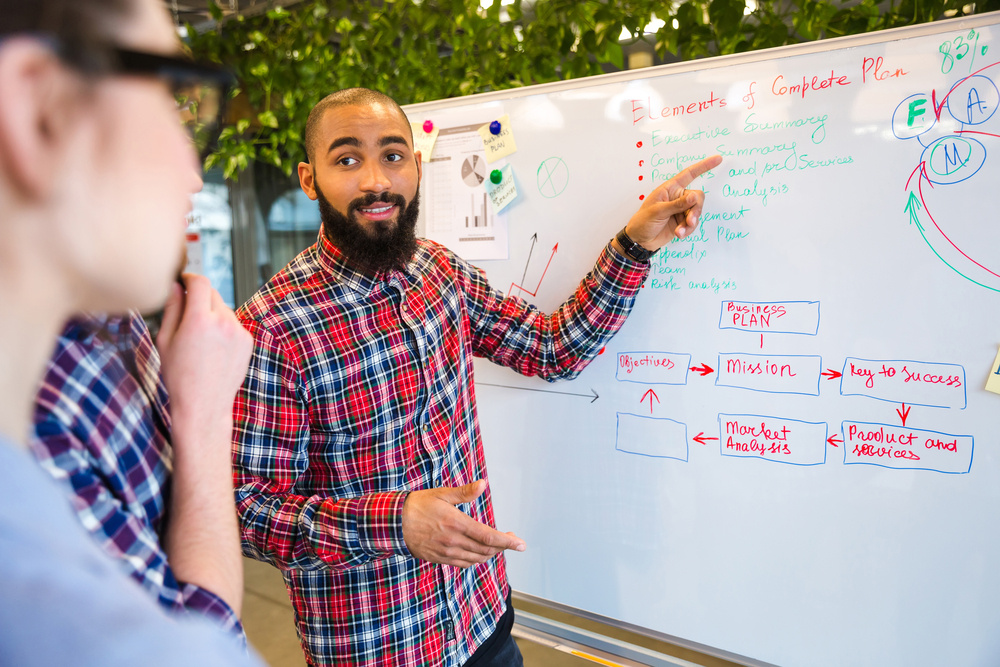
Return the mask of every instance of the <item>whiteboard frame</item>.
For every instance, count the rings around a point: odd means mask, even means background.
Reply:
[[[468,96],[411,104],[401,106],[405,112],[424,112],[453,107],[457,105],[467,106],[496,101],[545,94],[635,80],[756,62],[895,41],[985,25],[1000,24],[1000,10],[973,16],[945,19],[915,26],[907,26],[880,31],[770,48],[738,54],[732,54],[579,78],[474,94]]]
[[[540,631],[591,648],[604,651],[625,659],[637,660],[642,664],[658,667],[665,665],[686,665],[690,662],[666,655],[591,631],[578,629],[541,616],[520,611],[515,608],[515,623],[536,631]],[[585,620],[598,623],[657,641],[693,651],[708,656],[725,660],[748,667],[775,667],[779,666],[682,638],[653,630],[512,589],[512,600],[523,601]]]

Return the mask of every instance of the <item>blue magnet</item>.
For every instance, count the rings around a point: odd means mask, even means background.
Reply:
[[[489,126],[490,132],[494,135],[498,135],[501,131],[501,126],[500,121],[496,120],[491,122]]]

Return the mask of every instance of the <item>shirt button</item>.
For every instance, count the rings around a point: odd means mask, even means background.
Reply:
[[[429,424],[425,422],[421,426],[421,431],[425,433],[429,432],[430,428]]]

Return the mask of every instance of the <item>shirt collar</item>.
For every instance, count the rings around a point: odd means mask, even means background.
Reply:
[[[97,313],[82,313],[71,318],[64,329],[63,337],[87,346],[99,344],[116,350],[119,361],[137,383],[149,401],[168,434],[170,429],[169,398],[161,378],[159,355],[141,315],[135,311],[122,315],[112,315]]]
[[[110,315],[102,313],[81,313],[74,316],[68,321],[64,331],[64,335],[84,341],[96,336],[101,336],[106,339],[113,340],[119,337],[125,317],[118,315]]]

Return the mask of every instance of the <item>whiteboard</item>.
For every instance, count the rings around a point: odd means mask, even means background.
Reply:
[[[431,119],[438,127],[483,124],[508,113],[518,150],[500,162],[514,171],[519,197],[497,218],[506,222],[507,259],[476,261],[494,286],[552,311],[566,298],[651,187],[701,157],[722,152],[724,164],[699,182],[708,199],[699,232],[662,250],[624,328],[573,382],[551,384],[476,360],[476,393],[499,529],[524,537],[529,550],[507,555],[514,590],[756,661],[786,666],[1000,665],[1000,396],[983,390],[1000,342],[1000,155],[996,154],[1000,132],[1000,16],[992,14],[875,34],[407,107],[412,122]]]

